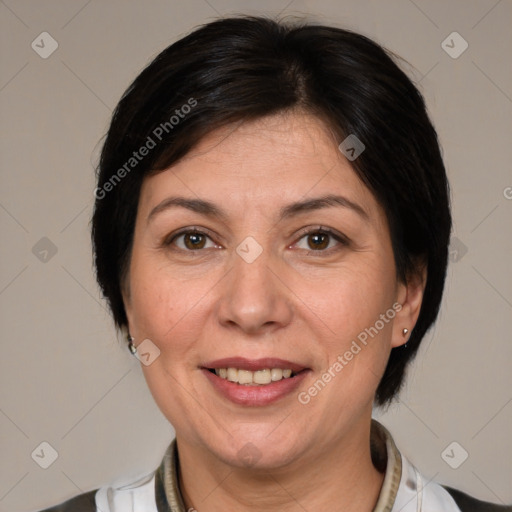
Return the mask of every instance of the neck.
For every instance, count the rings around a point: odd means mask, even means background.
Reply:
[[[372,511],[378,499],[384,476],[372,464],[370,448],[370,421],[366,429],[358,427],[355,431],[324,446],[322,450],[314,450],[288,466],[270,470],[238,468],[226,464],[209,452],[183,441],[177,436],[180,463],[179,482],[186,509],[201,512],[218,512],[228,510],[236,510],[241,512],[268,511],[287,512],[309,510],[342,510],[346,512]]]

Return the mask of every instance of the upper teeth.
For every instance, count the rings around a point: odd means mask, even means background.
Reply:
[[[220,377],[236,383],[248,385],[259,385],[268,384],[273,381],[278,381],[282,379],[291,377],[292,371],[291,369],[284,369],[276,368],[253,371],[231,368],[220,368],[215,370],[216,375]]]

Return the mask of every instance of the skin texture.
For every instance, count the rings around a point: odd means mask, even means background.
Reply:
[[[145,179],[141,190],[131,259],[124,297],[131,332],[136,344],[148,338],[160,349],[160,357],[142,369],[155,401],[176,430],[180,462],[180,481],[186,504],[201,512],[227,510],[318,510],[371,511],[378,497],[383,477],[371,463],[369,443],[371,412],[375,392],[392,348],[408,341],[402,328],[412,329],[419,313],[425,278],[417,277],[405,284],[398,281],[385,213],[336,146],[340,143],[316,117],[293,111],[211,132],[185,158],[165,171]],[[274,357],[292,361],[310,369],[298,392],[306,390],[348,349],[360,333],[371,326],[397,302],[402,308],[307,405],[299,402],[296,391],[273,404],[258,408],[233,404],[218,393],[200,369],[202,363],[225,357],[240,356],[251,359]],[[364,214],[344,205],[319,208],[279,220],[280,209],[290,204],[331,194],[342,196],[361,207]],[[148,218],[153,209],[170,196],[208,200],[226,213],[221,220],[177,206],[164,209]],[[245,262],[235,250],[248,235],[256,239],[263,252],[251,263]],[[187,237],[172,237],[183,228],[205,231],[208,237],[198,238],[202,249],[187,249]],[[312,239],[323,226],[349,240],[346,244],[328,236],[318,247]],[[246,463],[239,453],[249,441],[259,453],[256,462]]]

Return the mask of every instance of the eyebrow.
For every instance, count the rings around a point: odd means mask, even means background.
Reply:
[[[351,209],[365,220],[369,220],[369,215],[361,206],[345,197],[337,195],[327,195],[319,197],[296,202],[281,208],[279,216],[279,221],[304,213],[316,210],[339,206],[346,208]],[[181,197],[169,197],[161,202],[150,211],[147,220],[148,224],[157,214],[175,207],[181,207],[202,215],[219,219],[225,221],[228,216],[224,211],[211,202],[206,200]]]
[[[281,209],[280,214],[280,221],[295,215],[307,212],[326,208],[339,206],[353,210],[365,220],[369,220],[369,215],[360,205],[343,196],[335,195],[325,195],[325,196],[297,202],[289,205]]]

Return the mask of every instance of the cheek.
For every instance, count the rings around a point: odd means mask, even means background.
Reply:
[[[149,339],[159,347],[161,354],[161,363],[174,372],[181,372],[188,368],[187,363],[197,359],[197,342],[204,334],[211,298],[209,294],[219,279],[217,273],[204,273],[200,276],[190,276],[171,268],[160,259],[145,254],[133,259],[130,271],[131,298],[130,303],[130,327],[132,336],[137,340]]]
[[[394,268],[380,263],[368,263],[362,262],[358,265],[348,265],[336,268],[327,273],[306,278],[302,276],[295,281],[294,287],[299,297],[304,298],[304,303],[325,325],[331,334],[330,338],[345,340],[355,338],[361,332],[373,325],[394,303],[396,283],[394,279]],[[382,327],[378,330],[388,331]]]
[[[204,282],[200,280],[180,279],[166,271],[165,267],[153,265],[146,259],[143,266],[135,260],[131,270],[131,287],[132,335],[138,340],[149,339],[161,350],[158,358],[151,364],[142,368],[149,390],[160,409],[177,430],[184,431],[191,429],[187,415],[190,410],[190,417],[197,416],[190,403],[190,396],[198,394],[194,387],[194,381],[190,379],[191,371],[197,370],[192,362],[198,359],[196,341],[204,330],[204,307],[207,302],[201,300],[206,291]],[[187,388],[187,392],[182,393],[178,390]]]
[[[130,303],[129,307],[132,335],[139,339],[143,337],[147,337],[161,343],[165,338],[166,334],[171,332],[176,326],[180,318],[185,316],[194,299],[190,295],[190,287],[183,287],[179,281],[168,276],[157,265],[152,263],[150,259],[134,256],[130,270]]]
[[[396,282],[394,276],[394,265],[391,259],[368,254],[367,258],[359,258],[358,263],[340,267],[327,274],[312,280],[298,280],[295,286],[301,286],[298,295],[307,298],[304,302],[308,306],[302,308],[306,323],[318,325],[316,353],[323,354],[321,364],[325,372],[331,371],[321,380],[333,382],[327,386],[331,390],[324,394],[323,400],[338,402],[342,401],[346,405],[352,402],[357,403],[371,401],[387,362],[390,350],[393,319],[396,313],[394,309]]]

